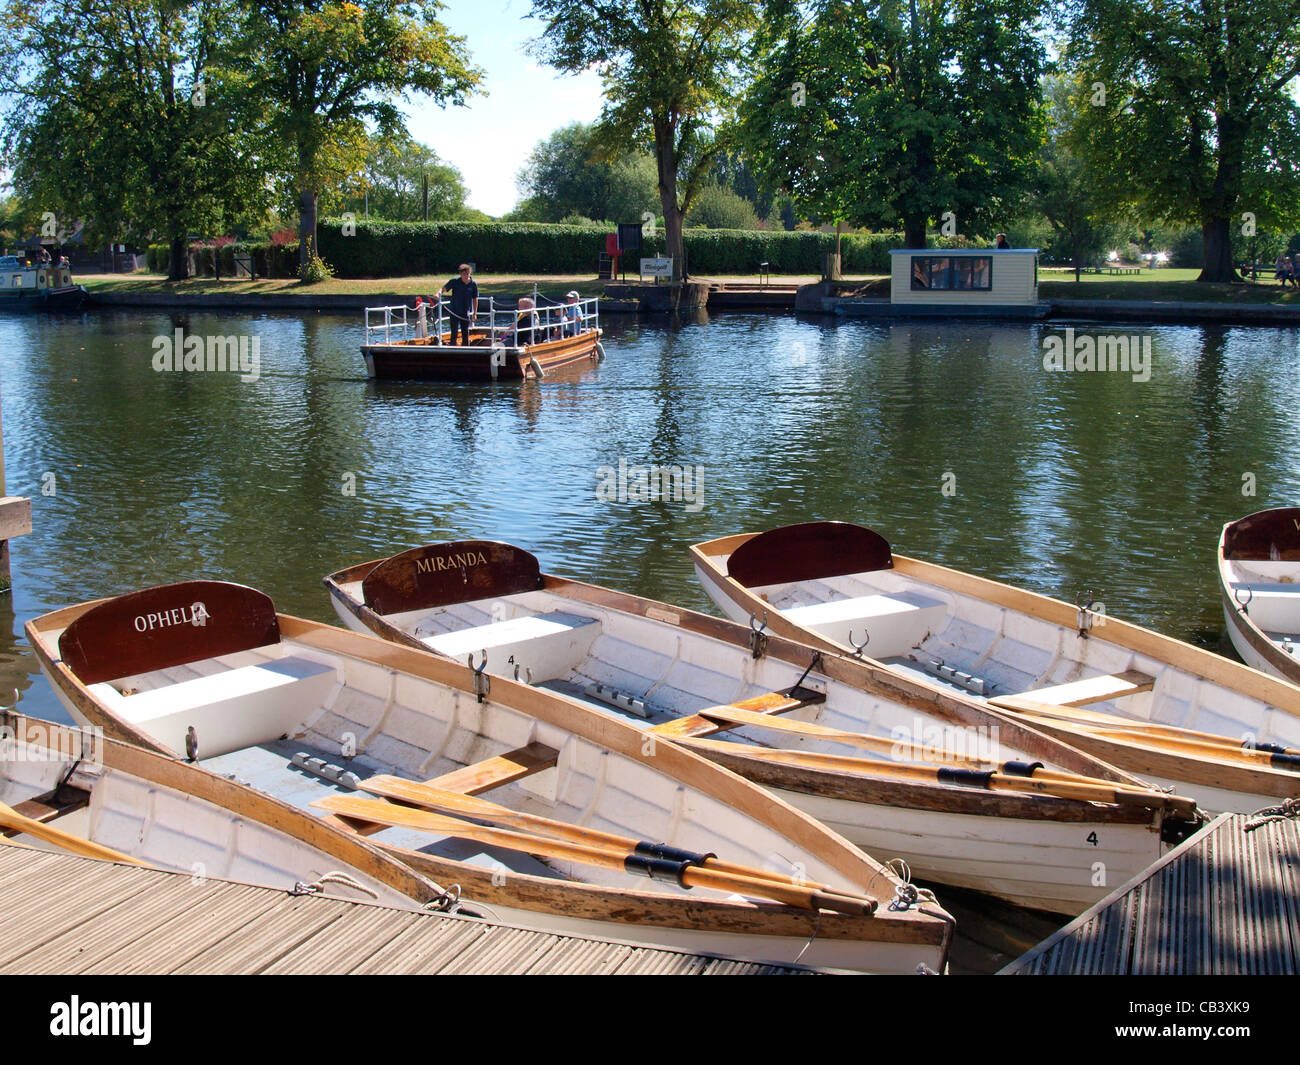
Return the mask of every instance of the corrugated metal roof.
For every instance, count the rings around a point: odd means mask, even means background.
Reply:
[[[1144,872],[1002,970],[1002,974],[1300,974],[1300,822],[1293,818],[1268,822],[1252,832],[1243,831],[1250,819],[1239,815],[1223,815]]]

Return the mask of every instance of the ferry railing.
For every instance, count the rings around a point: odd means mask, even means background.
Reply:
[[[532,308],[497,308],[494,296],[479,299],[477,313],[471,327],[486,318],[488,334],[493,343],[513,341],[516,346],[524,346],[600,328],[598,297],[582,299],[574,303],[550,303]],[[403,305],[366,308],[366,345],[376,344],[375,336],[382,334],[383,344],[430,335],[440,341],[445,332],[451,329],[457,316],[451,312],[449,302],[440,295],[432,304],[435,314],[431,322],[428,316],[429,303],[419,309]],[[530,312],[532,316],[528,325],[517,325],[521,316]],[[409,316],[413,310],[418,315],[414,323]],[[382,315],[382,321],[374,320]]]
[[[400,330],[399,340],[407,340],[410,335],[410,326],[407,316],[409,308],[404,305],[365,308],[366,345],[375,343],[374,336],[382,331],[384,345],[392,342],[394,332]],[[383,315],[382,324],[372,324],[372,316]],[[394,312],[400,312],[400,320],[397,316]]]

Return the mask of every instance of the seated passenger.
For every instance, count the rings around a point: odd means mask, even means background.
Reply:
[[[577,337],[584,329],[584,314],[578,304],[579,294],[576,290],[571,290],[566,295],[566,302],[561,314],[563,325],[562,336],[567,337]]]

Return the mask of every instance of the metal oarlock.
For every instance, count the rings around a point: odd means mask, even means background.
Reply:
[[[523,667],[521,678],[521,666],[516,662],[513,672],[515,681],[526,683],[532,685],[532,676],[530,667]]]
[[[768,637],[766,632],[767,626],[767,614],[764,610],[762,624],[757,623],[755,616],[751,613],[749,617],[749,623],[751,631],[749,639],[749,645],[753,659],[760,659],[766,652]]]
[[[1093,622],[1090,612],[1095,603],[1091,589],[1086,594],[1086,603],[1082,595],[1076,597],[1078,635],[1082,638],[1087,638]]]
[[[1239,585],[1234,588],[1233,593],[1234,599],[1237,603],[1243,616],[1248,614],[1248,606],[1253,598],[1253,589],[1247,585]],[[1245,598],[1240,597],[1243,590],[1245,593]]]
[[[482,703],[490,688],[490,678],[485,672],[487,664],[487,654],[486,649],[481,649],[482,660],[480,665],[475,667],[472,651],[468,657],[468,665],[473,671],[473,677],[474,689],[478,702]]]
[[[853,648],[853,656],[860,659],[864,657],[864,651],[870,640],[869,631],[864,630],[864,637],[861,644],[854,640],[853,635],[853,631],[850,627],[848,634],[848,640]]]

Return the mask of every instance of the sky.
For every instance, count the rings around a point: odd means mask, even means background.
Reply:
[[[468,205],[492,215],[506,214],[517,202],[516,176],[534,145],[555,130],[574,121],[592,122],[601,108],[600,78],[593,72],[564,76],[524,53],[525,42],[540,35],[545,24],[525,17],[532,6],[528,0],[448,0],[440,18],[452,32],[465,38],[473,63],[485,71],[482,87],[487,94],[473,97],[468,106],[440,108],[426,98],[414,97],[404,107],[412,137],[436,150],[439,157],[459,169],[469,192]]]

